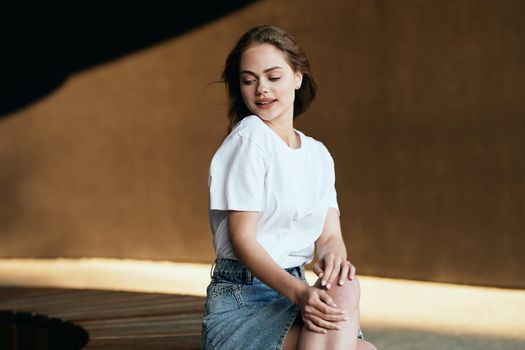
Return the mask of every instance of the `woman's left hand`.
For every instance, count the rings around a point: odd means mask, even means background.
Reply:
[[[356,270],[354,266],[349,261],[334,253],[328,253],[313,266],[313,271],[321,280],[321,285],[326,287],[328,289],[337,282],[339,285],[343,285],[346,279],[351,280],[354,278]]]

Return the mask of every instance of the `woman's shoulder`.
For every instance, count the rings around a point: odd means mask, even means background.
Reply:
[[[242,119],[236,124],[232,130],[232,133],[236,133],[243,136],[251,136],[262,135],[264,131],[264,127],[263,123],[258,116],[254,115],[248,115]]]
[[[248,140],[256,144],[260,147],[264,149],[267,140],[267,136],[265,132],[264,126],[261,122],[256,115],[250,115],[245,117],[235,124],[230,133],[226,139],[231,141],[235,140],[239,138],[243,139]]]
[[[220,146],[216,150],[213,159],[221,159],[225,157],[230,157],[238,153],[249,154],[255,152],[255,154],[259,154],[265,156],[266,152],[264,132],[253,118],[259,118],[256,116],[247,116],[235,124],[231,131],[222,142]]]
[[[301,132],[304,140],[306,140],[306,141],[309,146],[308,148],[314,152],[316,152],[320,157],[331,160],[332,159],[331,154],[329,150],[325,144],[320,140],[308,135],[306,135],[300,131],[298,132]]]

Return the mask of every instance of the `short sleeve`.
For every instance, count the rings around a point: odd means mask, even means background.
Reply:
[[[329,173],[329,182],[328,186],[329,195],[328,199],[329,201],[329,207],[338,209],[339,215],[340,215],[339,205],[338,204],[337,197],[337,193],[335,185],[336,180],[335,171],[335,164],[331,155],[328,150],[328,149],[325,148],[327,152],[327,156],[329,161],[329,167],[328,165]]]
[[[330,198],[329,207],[334,208],[335,208],[338,210],[339,214],[340,212],[337,200],[337,194],[336,189],[334,184],[333,186],[331,186],[330,194]]]
[[[264,196],[264,182],[266,171],[266,164],[263,149],[250,138],[234,135],[222,144],[215,154],[210,165],[208,181],[209,191],[209,201],[210,209],[223,210],[262,211]]]

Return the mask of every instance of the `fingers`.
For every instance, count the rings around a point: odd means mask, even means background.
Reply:
[[[311,331],[318,333],[326,334],[327,333],[326,329],[324,329],[315,325],[311,320],[304,318],[303,320],[308,329]]]
[[[320,318],[315,316],[311,316],[309,319],[305,320],[305,324],[307,324],[308,328],[314,332],[325,333],[329,330],[338,330],[342,327],[338,324],[333,322],[329,322]]]
[[[340,275],[339,276],[339,285],[343,285],[346,278],[350,279],[348,280],[353,280],[355,277],[356,270],[355,266],[350,263],[349,261],[345,261],[342,266]]]
[[[332,297],[325,291],[320,289],[318,290],[319,302],[315,304],[317,304],[322,312],[327,313],[335,314],[336,313],[344,313],[344,311],[340,309],[338,309],[336,304],[333,300]]]
[[[321,266],[321,262],[319,261],[314,265],[312,269],[315,274],[320,278],[324,277],[323,276],[323,270]]]
[[[303,307],[303,311],[306,313],[315,315],[322,318],[326,315],[334,315],[338,316],[343,315],[346,311],[339,309],[333,300],[327,292],[318,288],[312,287],[309,292],[309,294]]]
[[[326,287],[329,288],[328,283],[330,277],[333,269],[334,267],[334,254],[329,253],[322,260],[324,261],[324,265],[323,278],[321,282],[321,285]]]
[[[336,330],[341,328],[338,322],[342,322],[348,320],[344,310],[338,309],[337,306],[327,292],[320,289],[316,288],[312,290],[303,311],[303,318],[309,330],[320,333],[326,333],[326,330]]]
[[[338,256],[334,258],[333,262],[333,266],[331,274],[327,281],[326,288],[329,289],[335,284],[337,283],[338,276],[340,275],[342,264],[342,259]]]
[[[327,292],[318,288],[311,288],[309,297],[308,296],[304,307],[305,311],[312,313],[316,310],[324,314],[339,315],[344,313],[344,310],[338,308],[336,304],[331,297]]]
[[[328,289],[335,283],[341,269],[341,264],[343,261],[340,256],[336,255],[332,253],[328,253],[322,260],[325,262],[324,275],[322,282],[320,283]]]
[[[355,278],[356,269],[354,265],[350,264],[351,270],[349,275],[349,279],[352,280]]]
[[[331,297],[324,290],[317,289],[317,296],[310,299],[304,310],[308,314],[325,320],[332,321],[343,321],[347,319],[344,310],[338,308]]]
[[[333,323],[346,321],[349,318],[344,314],[340,313],[334,314],[330,314],[324,313],[317,309],[312,307],[306,307],[304,308],[303,313],[307,318],[311,319],[315,317],[316,318],[321,319],[328,322]],[[320,325],[319,323],[316,324]]]
[[[347,278],[353,280],[357,269],[348,261],[333,253],[328,253],[318,262],[314,265],[313,270],[320,279],[320,284],[327,289],[329,289],[336,283],[342,286]]]
[[[350,267],[351,264],[349,262],[345,262],[342,267],[340,275],[339,274],[339,279],[338,284],[342,286],[344,282],[347,277],[349,278],[350,277],[349,273]]]

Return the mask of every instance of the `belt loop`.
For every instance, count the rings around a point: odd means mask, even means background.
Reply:
[[[253,276],[249,270],[245,267],[244,268],[244,282],[247,284],[252,284]]]
[[[214,270],[216,266],[216,259],[212,264],[210,270],[210,276],[211,280],[213,278]]]

